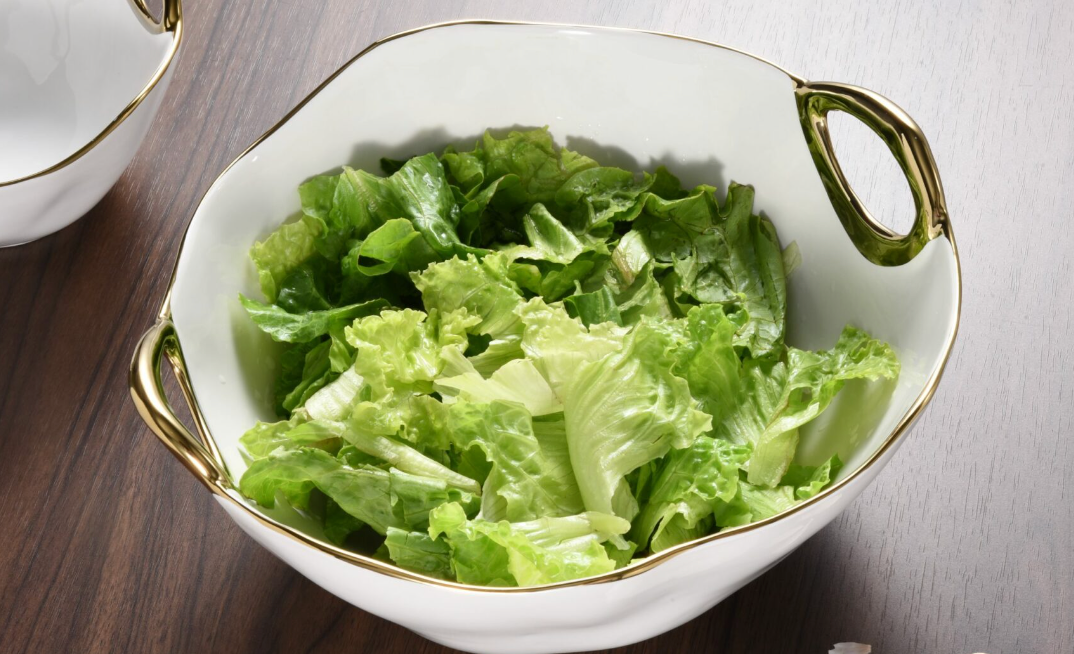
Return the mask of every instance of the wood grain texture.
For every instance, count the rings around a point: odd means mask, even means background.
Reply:
[[[1074,412],[1074,211],[1074,4],[1063,0],[1032,2],[704,2],[391,2],[299,0],[260,1],[186,0],[186,38],[170,89],[150,134],[121,181],[83,220],[53,236],[0,255],[0,652],[443,652],[443,648],[341,602],[298,575],[246,538],[141,424],[128,398],[125,373],[136,340],[149,324],[166,287],[181,235],[202,193],[226,164],[336,68],[374,39],[428,22],[477,17],[614,25],[680,33],[718,41],[759,54],[806,77],[861,84],[895,99],[924,127],[939,163],[962,256],[965,293],[961,332],[948,372],[931,406],[888,468],[847,512],[773,570],[704,616],[664,636],[620,651],[634,654],[673,651],[743,653],[826,652],[835,641],[869,642],[877,653],[1074,653]],[[898,225],[909,208],[903,183],[865,130],[842,122],[835,131],[838,150],[860,192]],[[639,92],[660,92],[658,80],[639,80]]]

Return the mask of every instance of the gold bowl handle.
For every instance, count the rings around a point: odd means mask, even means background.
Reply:
[[[143,336],[137,347],[131,364],[129,382],[132,398],[141,417],[167,448],[207,487],[215,493],[223,493],[231,484],[222,467],[206,448],[177,417],[165,395],[161,375],[161,367],[166,354],[175,368],[177,375],[185,375],[185,369],[173,323],[167,319],[161,319]]]
[[[943,232],[948,219],[944,195],[938,171],[929,145],[921,129],[905,111],[883,96],[863,88],[834,82],[806,82],[796,89],[798,108],[807,143],[825,188],[846,231],[862,255],[875,264],[893,267],[907,263],[931,240]],[[827,125],[827,114],[832,110],[842,111],[857,118],[874,131],[888,146],[907,178],[917,213],[912,229],[905,235],[897,235],[874,218],[850,186],[836,158]]]
[[[130,0],[147,27],[155,32],[172,32],[180,22],[182,17],[181,0],[163,0],[162,14],[159,20],[153,16],[146,4],[146,0]]]

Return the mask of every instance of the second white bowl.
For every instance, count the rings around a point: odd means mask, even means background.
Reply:
[[[141,0],[48,0],[10,0],[0,4],[0,133],[0,247],[34,240],[69,225],[93,207],[117,180],[134,155],[149,128],[165,92],[182,35],[181,0],[165,0],[161,19],[153,19]]]

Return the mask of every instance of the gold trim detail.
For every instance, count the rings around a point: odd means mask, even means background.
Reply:
[[[298,530],[273,520],[256,509],[232,487],[218,449],[202,414],[185,368],[171,316],[170,301],[179,261],[186,241],[186,233],[180,245],[170,282],[155,324],[140,341],[131,365],[130,388],[139,413],[157,436],[212,492],[248,514],[263,526],[321,552],[371,571],[418,583],[474,592],[504,594],[541,592],[553,589],[611,582],[643,573],[683,552],[705,544],[769,525],[825,500],[863,473],[899,441],[932,398],[948,361],[958,328],[961,305],[961,272],[957,250],[950,224],[944,211],[936,223],[940,231],[949,241],[956,266],[956,303],[954,328],[943,350],[940,363],[917,398],[882,445],[856,470],[815,496],[778,515],[742,527],[726,530],[675,546],[618,570],[592,577],[541,586],[514,588],[499,588],[462,584],[429,577],[320,541]],[[206,192],[212,189],[231,168],[283,125],[349,66],[376,47],[397,39],[428,30],[458,25],[531,25],[641,33],[684,40],[732,51],[754,58],[783,72],[793,81],[796,94],[827,87],[811,84],[774,64],[739,50],[704,40],[650,31],[545,23],[481,20],[460,20],[425,26],[392,35],[371,44],[333,73],[277,123],[256,140],[223,170]],[[195,420],[201,443],[178,420],[163,394],[160,366],[163,360],[162,351],[172,365]],[[897,110],[901,127],[911,126],[912,135],[928,148],[916,124],[889,101],[884,100],[886,110],[872,114],[880,121]],[[932,164],[931,171],[938,190],[940,181]],[[810,129],[804,125],[807,141]]]
[[[129,0],[135,9],[135,13],[150,30],[157,33],[172,33],[172,41],[164,59],[146,85],[132,101],[119,113],[117,117],[89,142],[61,161],[35,173],[11,180],[0,180],[0,188],[10,186],[33,179],[45,176],[68,166],[84,156],[120,126],[141,104],[149,95],[167,71],[175,57],[181,43],[183,31],[181,0],[165,0],[161,18],[159,21],[152,16],[145,4],[145,0]]]
[[[795,92],[804,135],[828,195],[846,231],[861,254],[877,265],[891,266],[906,264],[931,240],[942,232],[947,221],[947,209],[939,174],[930,148],[921,129],[901,108],[879,94],[859,87],[833,82],[807,82],[798,86]],[[850,186],[836,158],[827,124],[827,114],[833,110],[843,111],[861,120],[885,142],[906,176],[914,201],[917,215],[910,233],[904,236],[897,235],[874,218]]]
[[[218,450],[213,446],[211,452],[181,423],[165,396],[161,375],[161,365],[165,355],[172,364],[188,401],[193,399],[192,389],[189,395],[186,390],[191,388],[173,324],[168,320],[161,320],[144,334],[137,347],[130,367],[129,380],[130,391],[138,413],[170,451],[208,488],[215,493],[221,493],[230,486],[230,481],[220,462]],[[191,406],[198,406],[194,401]]]
[[[154,17],[148,7],[145,0],[129,0],[139,17],[148,29],[156,33],[163,33],[169,31],[181,21],[181,11],[180,0],[163,0],[162,15],[159,20]]]

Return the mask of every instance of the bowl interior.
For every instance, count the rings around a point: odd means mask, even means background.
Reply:
[[[197,400],[231,474],[237,478],[245,468],[237,438],[256,421],[274,419],[270,401],[275,361],[274,345],[254,328],[237,301],[238,292],[258,295],[257,280],[246,251],[300,208],[296,188],[306,178],[346,164],[377,171],[380,156],[399,157],[441,149],[449,143],[468,147],[485,128],[549,125],[557,141],[610,165],[649,170],[663,163],[689,185],[708,182],[724,190],[731,179],[754,185],[757,209],[773,219],[784,245],[796,240],[804,262],[790,279],[789,343],[802,348],[830,348],[845,324],[852,323],[893,344],[904,366],[900,380],[886,387],[851,383],[819,423],[804,431],[800,459],[811,464],[838,452],[847,464],[842,473],[848,475],[880,448],[924,391],[942,361],[957,320],[957,265],[948,240],[934,240],[909,264],[893,268],[876,267],[858,253],[837,219],[806,146],[795,106],[793,78],[772,65],[734,51],[679,38],[618,30],[525,25],[462,24],[431,29],[386,42],[355,61],[279,128],[216,180],[196,212],[179,259],[171,306]]]
[[[172,42],[172,34],[156,32],[145,24],[130,0],[5,0],[0,6],[0,103],[0,182],[35,174],[67,158],[100,134],[141,93],[163,61]]]

